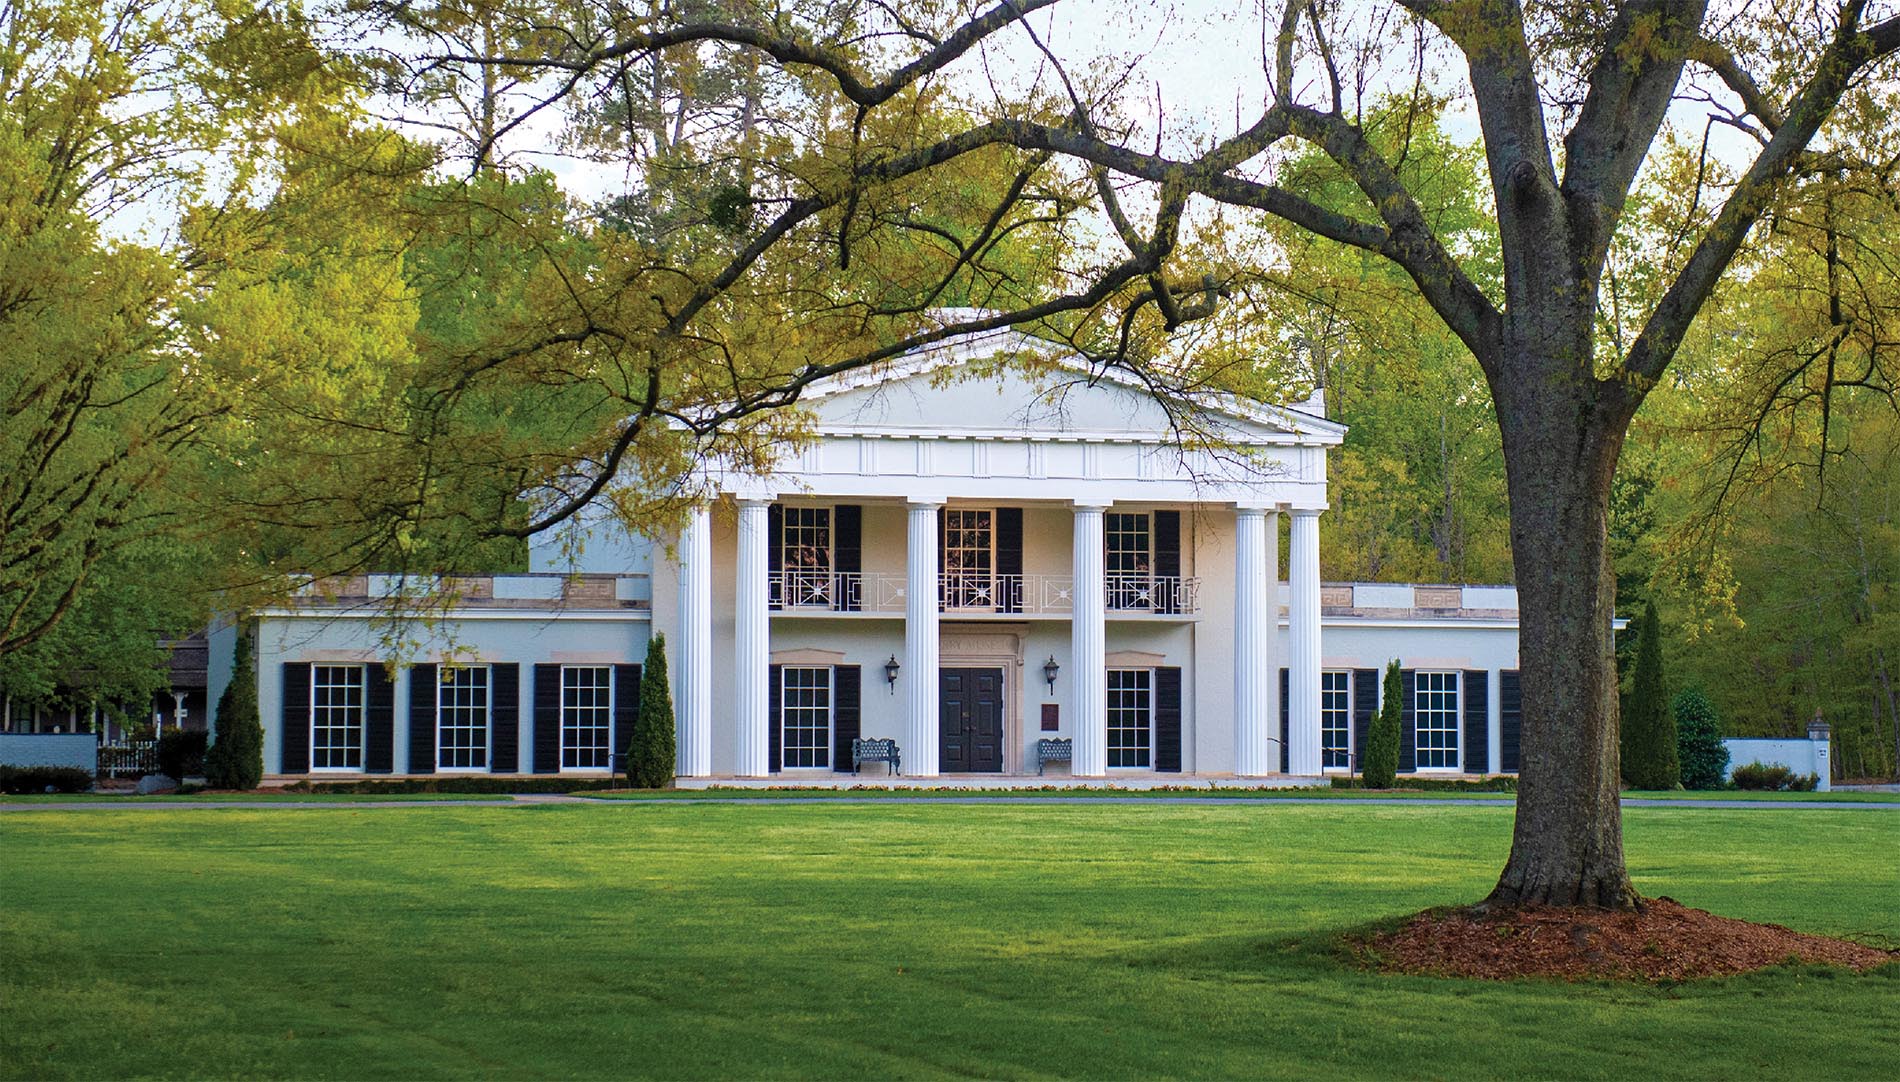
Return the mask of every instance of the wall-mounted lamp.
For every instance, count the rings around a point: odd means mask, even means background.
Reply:
[[[1048,684],[1050,692],[1053,693],[1054,685],[1061,669],[1052,654],[1048,660],[1042,668],[1043,674]]]
[[[894,686],[901,667],[893,653],[884,667],[887,683],[890,687],[891,694],[894,695]]]

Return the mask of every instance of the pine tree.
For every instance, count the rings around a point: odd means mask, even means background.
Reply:
[[[1690,687],[1678,693],[1672,703],[1677,735],[1681,782],[1688,789],[1719,789],[1724,786],[1730,756],[1723,741],[1719,716],[1714,706],[1700,688]]]
[[[674,779],[676,746],[674,710],[670,695],[664,635],[656,632],[651,638],[640,682],[638,715],[625,759],[624,769],[632,788],[658,789],[671,785]]]
[[[1649,790],[1675,789],[1681,783],[1676,724],[1666,696],[1660,638],[1660,622],[1653,602],[1646,604],[1639,635],[1638,653],[1633,684],[1623,711],[1620,736],[1623,779],[1634,788]]]
[[[1389,665],[1384,678],[1383,704],[1371,720],[1362,765],[1362,778],[1368,788],[1389,788],[1393,786],[1399,762],[1403,680],[1399,661],[1393,660]]]
[[[207,783],[210,788],[246,790],[255,789],[262,780],[264,735],[259,715],[251,633],[248,628],[240,631],[235,649],[235,662],[230,682],[220,697],[215,729],[216,739],[205,755],[204,768]]]

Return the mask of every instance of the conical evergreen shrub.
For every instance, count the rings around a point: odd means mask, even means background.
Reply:
[[[1623,779],[1634,788],[1646,790],[1672,790],[1681,784],[1676,723],[1666,695],[1660,639],[1660,623],[1653,601],[1646,605],[1640,629],[1637,660],[1633,683],[1622,714],[1620,735]]]
[[[674,710],[670,695],[664,635],[656,632],[651,638],[640,682],[638,716],[625,758],[624,771],[632,788],[655,789],[670,786],[674,779],[676,747]]]
[[[1691,687],[1677,693],[1672,704],[1676,725],[1681,781],[1685,788],[1709,790],[1724,788],[1730,756],[1723,739],[1719,716],[1713,704],[1699,687]]]
[[[259,714],[252,636],[246,627],[239,633],[235,650],[235,662],[230,682],[219,699],[214,742],[205,754],[204,769],[207,786],[219,789],[251,790],[258,786],[264,774],[263,755],[264,735]]]
[[[1402,675],[1400,662],[1394,659],[1389,665],[1384,678],[1383,703],[1370,722],[1361,768],[1363,784],[1370,788],[1390,788],[1394,785],[1399,762],[1402,718]]]

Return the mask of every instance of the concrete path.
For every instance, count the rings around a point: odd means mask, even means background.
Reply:
[[[1359,798],[1278,797],[1247,798],[1182,795],[1150,796],[1082,795],[1057,797],[931,795],[648,798],[605,799],[563,794],[526,794],[492,799],[384,801],[114,801],[55,803],[0,803],[0,813],[67,810],[390,809],[419,808],[524,807],[564,804],[600,806],[787,805],[999,805],[1026,806],[1174,804],[1178,805],[1258,807],[1289,804],[1310,805],[1473,807],[1509,808],[1515,805],[1513,797],[1456,798],[1431,797]],[[1731,810],[1873,810],[1900,811],[1900,803],[1798,801],[1684,800],[1625,798],[1623,807]]]

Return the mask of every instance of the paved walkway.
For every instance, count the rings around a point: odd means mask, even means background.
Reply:
[[[380,801],[112,801],[57,803],[0,803],[0,812],[87,810],[368,809],[504,807],[528,807],[560,804],[597,806],[788,805],[944,804],[949,805],[1180,805],[1257,807],[1289,804],[1312,805],[1474,807],[1512,807],[1515,800],[1508,795],[1485,798],[1401,797],[1383,798],[1266,797],[1257,798],[1186,795],[1142,796],[1125,795],[1025,796],[903,795],[748,797],[636,798],[607,799],[555,794],[526,794],[491,799]],[[1684,800],[1625,798],[1623,807],[1730,810],[1807,810],[1900,811],[1900,803],[1800,801]]]

